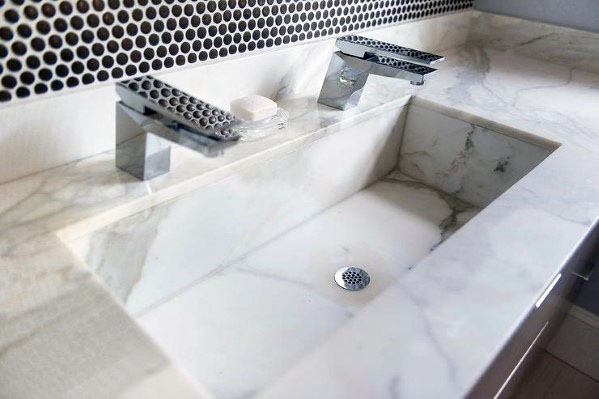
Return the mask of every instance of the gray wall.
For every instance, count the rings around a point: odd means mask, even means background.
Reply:
[[[484,11],[515,16],[523,18],[572,27],[575,28],[599,32],[599,0],[475,0],[474,8]]]

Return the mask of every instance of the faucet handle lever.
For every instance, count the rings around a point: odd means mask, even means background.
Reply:
[[[237,122],[234,116],[230,113],[220,109],[179,90],[158,79],[151,76],[144,76],[120,82],[116,85],[117,92],[125,105],[143,114],[156,113],[166,118],[170,124],[177,124],[186,128],[190,133],[207,136],[220,141],[231,141],[239,139],[239,133],[233,128]]]
[[[336,40],[336,44],[342,53],[361,58],[365,58],[369,55],[373,55],[397,59],[399,60],[428,65],[445,60],[443,56],[438,55],[396,45],[356,35],[349,35],[341,37]]]

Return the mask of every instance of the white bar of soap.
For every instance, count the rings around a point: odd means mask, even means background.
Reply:
[[[265,97],[257,95],[252,95],[237,99],[231,102],[230,107],[231,113],[242,120],[251,122],[265,119],[273,116],[277,114],[278,108],[277,103]]]

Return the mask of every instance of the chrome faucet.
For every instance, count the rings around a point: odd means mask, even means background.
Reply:
[[[117,83],[116,90],[121,99],[116,105],[116,166],[141,180],[147,180],[169,172],[171,148],[173,142],[202,153],[207,156],[221,155],[225,148],[235,143],[240,138],[234,127],[239,123],[233,115],[181,91],[151,76],[145,76]]]
[[[437,70],[427,66],[443,60],[442,56],[424,52],[355,35],[351,35],[338,38],[335,45],[340,49],[333,54],[318,100],[319,103],[338,109],[345,110],[357,105],[369,75],[373,74],[407,80],[414,85],[423,85],[425,78]]]

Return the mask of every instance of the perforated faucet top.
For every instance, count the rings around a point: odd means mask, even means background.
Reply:
[[[368,54],[399,59],[400,60],[430,65],[443,60],[443,56],[433,54],[409,48],[372,39],[356,35],[349,35],[337,39],[336,44],[339,49],[345,54],[363,58]]]
[[[379,56],[372,60],[380,65],[388,66],[393,68],[398,69],[420,75],[427,75],[436,71],[436,69],[432,68],[422,65],[414,64],[410,62],[400,60],[392,58]]]
[[[117,91],[125,104],[143,113],[149,109],[189,128],[192,133],[196,132],[221,141],[230,141],[239,139],[239,134],[231,128],[236,122],[235,117],[229,113],[173,87],[162,81],[151,76],[145,76],[117,83]]]

